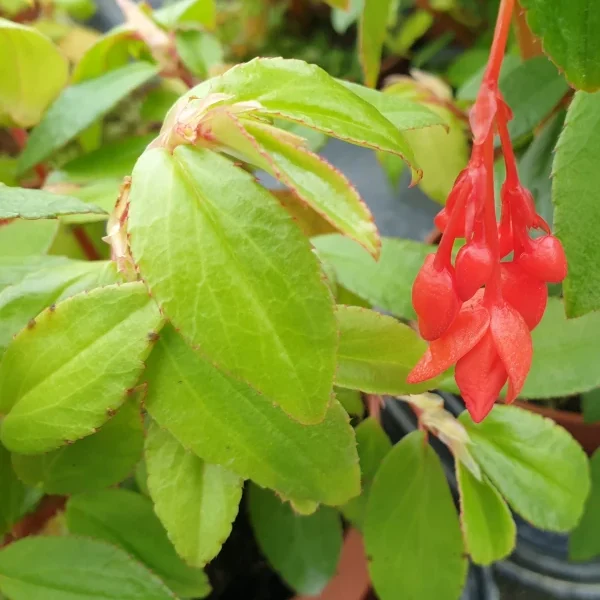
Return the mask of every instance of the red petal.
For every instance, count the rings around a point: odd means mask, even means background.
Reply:
[[[501,264],[501,278],[502,294],[505,300],[519,312],[527,324],[528,328],[532,330],[538,325],[542,318],[547,304],[548,294],[547,285],[539,279],[532,276],[520,267],[518,262],[507,262]]]
[[[440,338],[431,342],[426,352],[419,362],[408,375],[407,382],[412,384],[422,382],[441,374],[454,364],[474,347],[484,335],[489,325],[489,312],[480,305],[472,305],[462,309],[446,333]]]
[[[531,249],[520,255],[519,260],[521,267],[532,275],[546,282],[559,283],[567,276],[567,263],[565,254],[561,242],[555,237],[551,235],[545,235],[536,239],[531,242]]]
[[[491,410],[502,389],[508,378],[507,373],[497,351],[491,334],[489,330],[478,344],[473,349],[457,362],[455,374],[455,379],[466,405],[468,411],[475,422],[481,422]]]
[[[509,386],[506,402],[510,403],[518,396],[523,387],[531,366],[533,350],[531,336],[526,323],[521,315],[508,302],[500,305],[493,305],[490,309],[490,330],[498,353],[508,374]]]
[[[455,263],[455,279],[457,292],[461,300],[465,301],[471,298],[477,291],[480,288],[488,282],[494,268],[494,264],[492,254],[489,248],[481,243],[471,242],[461,248],[458,253]]]

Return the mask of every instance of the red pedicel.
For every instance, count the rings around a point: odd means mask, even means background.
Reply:
[[[518,257],[518,261],[522,268],[533,276],[537,277],[543,281],[551,283],[560,283],[567,276],[567,264],[566,257],[561,242],[555,237],[551,235],[545,235],[532,241],[531,239],[529,248]]]

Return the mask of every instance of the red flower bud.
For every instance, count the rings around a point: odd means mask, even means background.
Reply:
[[[567,275],[567,263],[565,254],[562,245],[558,239],[551,235],[545,235],[532,241],[529,249],[524,252],[518,257],[518,261],[521,267],[533,276],[538,278],[546,282],[557,283],[561,282]]]
[[[463,301],[470,299],[478,290],[489,281],[494,268],[493,256],[489,248],[481,243],[471,242],[461,248],[457,256],[455,263],[455,275],[456,287],[459,298]]]
[[[434,263],[436,254],[430,254],[426,259],[414,282],[412,290],[412,298],[413,306],[419,318],[419,329],[422,336],[426,341],[434,340],[442,336],[454,320],[460,308],[460,301],[456,292],[454,278],[450,265],[438,270]]]
[[[548,292],[547,285],[542,280],[532,276],[520,267],[519,262],[507,262],[501,264],[501,288],[504,299],[520,313],[530,330],[534,329],[542,319],[547,304]]]

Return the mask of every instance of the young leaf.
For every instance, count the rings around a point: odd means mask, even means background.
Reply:
[[[0,183],[0,219],[20,218],[25,219],[42,219],[55,218],[64,215],[87,213],[105,214],[104,210],[92,204],[87,204],[76,198],[68,196],[59,195],[40,190],[5,186]]]
[[[152,573],[122,550],[104,542],[82,538],[35,536],[19,540],[0,550],[0,591],[13,600],[90,600],[94,599],[111,600],[176,600],[170,590]]]
[[[153,510],[152,502],[141,494],[123,489],[112,489],[91,493],[75,495],[69,499],[66,511],[66,520],[69,531],[74,534],[105,541],[120,547],[139,560],[155,573],[178,595],[185,597],[203,597],[209,594],[210,588],[204,571],[187,566],[176,553],[168,538],[164,529]]]
[[[74,296],[42,312],[32,324],[18,334],[6,352],[0,365],[0,411],[6,414],[0,432],[0,439],[10,451],[25,454],[35,454],[55,449],[63,444],[92,434],[127,397],[126,391],[135,384],[144,366],[143,361],[150,351],[155,333],[162,323],[160,312],[141,282],[99,288]]]
[[[587,391],[600,385],[600,373],[598,369],[595,351],[600,333],[600,313],[594,312],[577,319],[569,319],[565,317],[564,304],[557,298],[549,298],[547,308],[541,323],[532,333],[534,351],[532,366],[521,395],[526,398],[552,398],[571,395]]]
[[[46,454],[32,455],[13,454],[12,460],[14,468],[20,479],[30,485],[38,487],[48,494],[71,494],[99,490],[118,483],[127,477],[141,458],[144,440],[142,423],[137,399],[133,398],[124,403],[115,416],[108,421],[94,434]]]
[[[207,32],[191,29],[176,32],[175,39],[177,52],[181,60],[190,71],[197,76],[203,79],[209,77],[214,68],[224,64],[224,49],[220,41],[216,35]]]
[[[243,477],[297,500],[310,500],[332,505],[341,504],[359,493],[359,473],[354,434],[344,410],[335,400],[331,401],[325,419],[317,425],[305,426],[291,419],[267,397],[259,394],[246,384],[228,376],[188,346],[183,339],[171,326],[163,330],[160,340],[149,358],[147,374],[148,392],[145,403],[148,411],[161,427],[166,428],[185,447],[190,449],[207,462],[220,465]]]
[[[581,516],[590,486],[587,458],[578,443],[563,429],[550,420],[525,410],[514,407],[496,405],[484,421],[476,425],[465,410],[458,419],[465,427],[472,441],[471,452],[500,493],[504,496],[513,509],[537,527],[552,531],[568,531],[577,524]],[[547,460],[550,454],[553,460]]]
[[[356,243],[340,235],[333,234],[316,237],[311,240],[323,262],[332,267],[338,283],[362,298],[367,300],[374,306],[385,310],[399,317],[410,319],[415,317],[411,297],[412,284],[427,255],[433,251],[435,247],[417,242],[383,237],[381,255],[378,262]]]
[[[482,480],[478,481],[475,476],[458,460],[456,464],[457,479],[459,487],[461,507],[461,521],[467,549],[472,559],[476,564],[487,565],[504,558],[512,551],[516,543],[516,527],[510,511],[504,500],[497,490],[489,481],[486,476],[482,474]]]
[[[148,430],[145,446],[148,491],[154,503],[154,510],[163,524],[171,541],[180,556],[189,564],[196,567],[202,567],[216,556],[231,532],[232,524],[237,514],[242,494],[243,480],[223,467],[206,463],[196,455],[187,450],[167,431],[162,430],[154,421]]]
[[[32,132],[19,161],[19,172],[23,173],[45,159],[103,116],[134,90],[156,75],[158,69],[149,63],[137,62],[125,66],[101,76],[66,88],[45,114],[41,122]]]
[[[404,438],[386,455],[374,479],[368,499],[364,528],[366,550],[371,559],[370,572],[375,591],[382,600],[395,600],[400,597],[422,600],[456,600],[459,596],[465,579],[467,567],[459,523],[450,491],[438,456],[425,439],[423,431],[415,431]],[[427,574],[435,564],[435,576]]]
[[[170,3],[159,9],[154,11],[152,15],[155,20],[167,29],[175,29],[178,27],[188,25],[196,26],[201,25],[208,29],[214,29],[216,26],[216,17],[217,9],[215,0],[178,0],[180,1]]]
[[[290,504],[281,500],[272,492],[254,485],[250,487],[248,499],[250,519],[258,544],[271,565],[287,583],[298,593],[313,596],[318,595],[335,573],[342,546],[343,537],[342,524],[338,514],[333,508],[321,507],[312,514],[307,516],[296,514]]]
[[[340,335],[337,370],[335,379],[337,385],[372,393],[397,395],[423,392],[435,387],[435,380],[418,385],[409,385],[406,381],[407,376],[427,348],[426,344],[411,328],[395,319],[364,308],[338,305],[336,311]]]
[[[359,528],[363,527],[367,504],[371,486],[377,472],[382,461],[391,449],[392,445],[387,435],[378,422],[373,417],[369,417],[362,422],[355,429],[361,473],[362,492],[360,496],[352,499],[339,509],[345,518],[351,522],[354,526]]]
[[[5,258],[8,257],[28,257],[38,254],[45,254],[51,247],[59,229],[59,222],[56,220],[42,220],[32,221],[16,219],[7,223],[0,225],[0,256]]]
[[[575,0],[569,3],[557,2],[548,2],[544,0],[521,0],[522,6],[528,11],[527,16],[528,22],[534,34],[542,38],[544,50],[565,74],[567,78],[574,87],[590,91],[600,89],[600,65],[597,58],[600,53],[600,15],[594,8],[594,0]]]
[[[572,532],[569,539],[569,556],[571,560],[580,561],[586,561],[594,558],[600,554],[600,451],[596,451],[590,460],[591,482],[591,490],[586,502],[584,513],[576,528]]]
[[[553,168],[553,201],[555,209],[555,230],[564,247],[568,261],[568,274],[563,286],[567,316],[576,317],[600,309],[600,270],[596,268],[600,257],[600,244],[594,224],[600,217],[600,207],[594,198],[600,182],[600,171],[597,166],[600,159],[600,93],[591,94],[578,92],[569,108],[564,128],[557,145]]]
[[[391,0],[365,0],[359,23],[359,56],[366,85],[372,88],[376,86],[380,70],[380,65],[382,58],[382,52],[386,34],[391,4]]]
[[[249,383],[278,403],[289,414],[304,423],[318,423],[325,415],[331,392],[335,362],[336,330],[331,296],[322,279],[318,263],[306,239],[277,200],[255,182],[251,175],[234,166],[227,159],[208,150],[180,146],[172,153],[162,148],[145,152],[134,169],[130,198],[129,229],[132,254],[150,290],[182,335],[219,366]]]
[[[69,68],[67,60],[51,41],[35,29],[4,19],[0,19],[0,54],[3,58],[2,63],[2,76],[0,82],[0,125],[30,128],[39,121],[46,108],[59,93],[67,81]]]

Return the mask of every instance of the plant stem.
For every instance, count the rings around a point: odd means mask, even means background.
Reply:
[[[74,236],[88,260],[93,261],[100,260],[102,258],[84,228],[80,226],[73,226],[72,231]]]
[[[484,81],[489,84],[493,84],[497,87],[498,80],[507,42],[515,0],[501,0],[493,41],[490,53],[490,59],[487,66]]]

